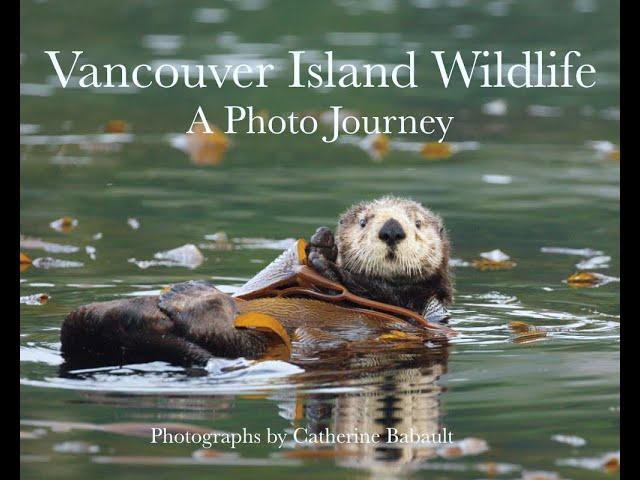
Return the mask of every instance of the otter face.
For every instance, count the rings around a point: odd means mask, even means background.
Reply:
[[[449,244],[447,236],[440,218],[417,202],[411,200],[391,197],[385,197],[371,202],[363,202],[352,207],[342,215],[337,229],[336,240],[339,252],[338,263],[341,267],[352,272],[385,279],[404,278],[424,279],[434,274],[438,269],[447,267]]]

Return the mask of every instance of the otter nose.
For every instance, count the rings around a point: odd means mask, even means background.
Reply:
[[[394,246],[407,236],[406,235],[402,227],[398,221],[394,219],[390,219],[384,223],[379,232],[378,237],[390,247]]]

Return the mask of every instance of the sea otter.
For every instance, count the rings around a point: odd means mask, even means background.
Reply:
[[[441,218],[415,201],[392,197],[384,197],[373,201],[362,202],[351,207],[340,217],[335,238],[328,228],[320,227],[310,241],[309,264],[322,275],[345,286],[348,290],[357,295],[390,304],[400,306],[426,315],[431,312],[431,319],[441,321],[447,319],[446,307],[451,304],[453,291],[449,265],[450,243]]]
[[[376,338],[389,329],[403,330],[421,336],[421,329],[402,320],[385,324],[373,320],[360,309],[304,298],[266,298],[247,301],[224,294],[207,281],[190,281],[174,285],[160,295],[82,305],[68,315],[61,328],[61,350],[69,369],[119,363],[131,363],[160,360],[182,365],[204,365],[213,356],[259,358],[269,349],[270,341],[264,331],[236,327],[237,314],[266,313],[277,319],[289,335],[303,343],[305,339],[334,345],[356,341],[367,335]],[[448,316],[445,308],[452,302],[452,289],[448,266],[449,242],[440,218],[413,200],[385,197],[374,201],[357,204],[340,217],[335,239],[329,228],[320,227],[310,240],[306,253],[309,266],[330,280],[343,285],[353,294],[383,303],[399,306],[424,315],[432,322],[445,320]],[[354,329],[344,328],[357,325]]]

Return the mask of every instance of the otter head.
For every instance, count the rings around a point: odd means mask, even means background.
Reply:
[[[425,279],[448,268],[449,241],[441,219],[419,203],[406,199],[390,197],[384,197],[373,201],[360,203],[352,207],[341,216],[336,234],[336,240],[339,254],[338,263],[341,267],[352,272],[391,280],[396,279]]]

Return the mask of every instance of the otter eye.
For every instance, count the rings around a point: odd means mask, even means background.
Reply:
[[[420,229],[422,224],[421,220],[416,220],[415,224],[418,229]]]
[[[365,218],[359,220],[359,225],[363,228],[365,227],[367,222]]]

